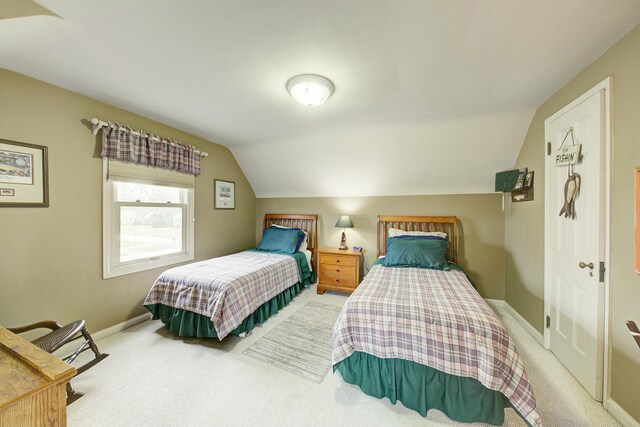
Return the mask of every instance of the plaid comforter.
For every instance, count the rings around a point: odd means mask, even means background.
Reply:
[[[166,270],[156,280],[144,301],[143,305],[161,304],[207,316],[211,319],[220,341],[241,324],[244,319],[261,305],[296,283],[301,281],[297,264],[292,256],[279,254],[253,251],[245,251],[236,254],[215,258]]]
[[[334,327],[334,349],[332,359],[334,365],[357,351],[366,353],[381,358],[398,358],[416,362],[452,375],[475,378],[487,388],[498,391],[506,396],[517,411],[533,426],[541,426],[541,419],[536,409],[536,402],[520,357],[506,330],[497,316],[472,286],[463,272],[454,270],[446,271],[412,268],[389,268],[375,264],[365,279],[347,301]]]

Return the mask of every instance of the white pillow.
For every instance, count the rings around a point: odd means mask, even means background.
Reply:
[[[305,236],[298,250],[302,252],[306,251],[308,247],[308,234],[305,230],[301,230],[304,234]],[[277,224],[273,224],[270,226],[274,227],[286,229],[290,229],[293,227],[290,227],[282,226]]]
[[[388,237],[409,236],[434,236],[443,238],[447,239],[447,234],[443,232],[434,232],[412,231],[406,231],[398,229],[393,228],[389,228],[388,233]]]

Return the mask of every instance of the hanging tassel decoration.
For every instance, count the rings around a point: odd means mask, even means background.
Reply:
[[[575,219],[575,201],[579,191],[580,187],[580,177],[578,173],[574,173],[569,176],[564,187],[564,197],[565,201],[563,206],[559,214],[561,217],[564,213],[564,217],[567,218]]]

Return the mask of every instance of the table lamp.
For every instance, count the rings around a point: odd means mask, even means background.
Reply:
[[[347,250],[348,248],[347,244],[346,243],[346,239],[345,228],[354,228],[353,224],[348,215],[341,215],[336,223],[335,227],[339,227],[343,228],[343,230],[341,238],[341,242],[339,248],[341,250]]]

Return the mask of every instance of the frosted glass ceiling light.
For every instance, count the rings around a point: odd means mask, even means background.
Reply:
[[[332,82],[323,76],[310,74],[304,74],[295,76],[288,80],[286,86],[288,91],[297,102],[303,105],[311,107],[321,105],[331,96],[334,91],[334,86]]]

